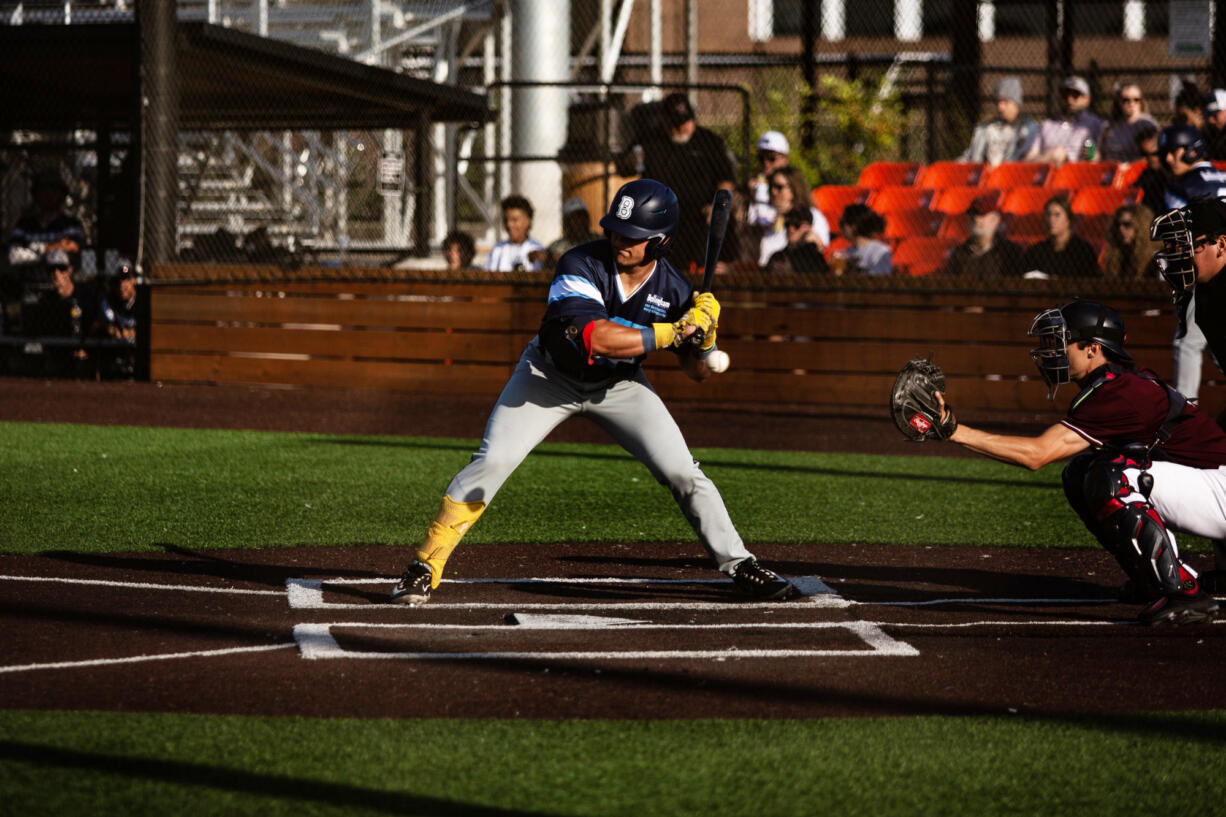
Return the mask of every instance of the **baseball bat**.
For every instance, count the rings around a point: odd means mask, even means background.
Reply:
[[[713,277],[731,214],[731,193],[725,189],[718,189],[714,195],[703,267],[703,279],[700,292],[711,292]],[[689,341],[696,346],[701,344],[705,338],[705,331],[699,329],[690,336]]]

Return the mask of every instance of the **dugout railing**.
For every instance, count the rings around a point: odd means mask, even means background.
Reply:
[[[1104,279],[1002,281],[991,291],[960,286],[946,279],[834,279],[823,282],[745,274],[721,276],[716,288],[724,308],[718,342],[733,357],[731,370],[699,386],[657,355],[648,358],[650,379],[665,399],[792,406],[801,411],[883,414],[896,370],[912,356],[932,354],[946,370],[957,406],[968,410],[1023,415],[1049,414],[1064,403],[1051,404],[1028,354],[1027,326],[1038,310],[1078,297],[1106,300],[1124,315],[1129,346],[1138,359],[1168,379],[1171,375],[1174,316],[1162,282],[1133,282],[1125,289]],[[159,284],[150,287],[149,362],[153,381],[379,389],[496,396],[524,345],[537,331],[549,278],[546,274],[375,270],[302,269],[287,280],[284,270],[251,266],[173,265],[158,267]],[[1213,411],[1226,404],[1226,387],[1208,361],[1200,400]]]

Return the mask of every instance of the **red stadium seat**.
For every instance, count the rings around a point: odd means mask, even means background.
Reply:
[[[943,267],[950,252],[959,242],[955,239],[930,236],[915,236],[901,240],[892,258],[896,274],[913,275],[927,275],[938,271]]]
[[[1096,186],[1110,186],[1117,174],[1119,163],[1114,161],[1087,161],[1066,163],[1055,170],[1048,182],[1050,186],[1077,190],[1085,187]]]
[[[938,161],[921,168],[914,182],[915,186],[941,189],[957,186],[972,186],[979,185],[986,166],[982,163],[977,162]]]
[[[1143,159],[1129,163],[1124,163],[1119,166],[1115,177],[1112,186],[1122,189],[1130,187],[1135,184],[1148,165]]]
[[[886,223],[886,227],[883,236],[887,239],[901,239],[913,236],[935,236],[943,218],[943,214],[923,208],[913,208],[890,212],[884,216]]]
[[[854,203],[861,204],[865,202],[870,192],[869,188],[858,186],[824,185],[813,189],[812,196],[814,205],[826,218],[832,231],[837,231],[839,219],[847,206]]]
[[[1212,160],[1211,163],[1217,170],[1226,172],[1226,160]]]
[[[937,193],[931,206],[933,210],[946,214],[965,214],[971,203],[982,197],[989,197],[997,206],[1003,194],[1001,190],[993,190],[975,186],[957,186],[942,190]]]
[[[1076,221],[1074,227],[1076,234],[1089,242],[1099,254],[1105,245],[1107,233],[1113,220],[1113,213],[1103,213],[1099,214],[1082,216]]]
[[[833,258],[834,254],[838,252],[846,249],[851,246],[850,241],[841,236],[835,236],[831,241],[824,253],[825,258],[829,261]]]
[[[1007,191],[1001,203],[1001,212],[1014,214],[1029,213],[1040,213],[1050,199],[1062,192],[1067,193],[1069,192],[1047,187],[1019,187]]]
[[[1120,189],[1112,187],[1091,187],[1080,189],[1073,198],[1071,204],[1072,210],[1075,214],[1083,216],[1112,213],[1122,205],[1135,203],[1140,200],[1141,192],[1138,188]]]
[[[928,188],[908,186],[893,186],[879,189],[872,192],[867,201],[868,206],[880,214],[884,214],[906,209],[929,208],[933,199],[935,191]]]
[[[1048,234],[1046,223],[1041,212],[1028,212],[1009,216],[1006,222],[1005,235],[1011,240],[1024,246],[1038,242],[1046,238]]]
[[[919,162],[890,162],[880,161],[871,163],[863,168],[859,175],[857,184],[862,187],[877,188],[893,186],[909,185],[913,183],[920,166]]]
[[[1040,162],[1006,162],[988,170],[982,183],[984,187],[1000,189],[1011,189],[1017,187],[1041,187],[1046,183],[1052,169],[1051,164]]]
[[[966,215],[958,214],[948,214],[943,217],[942,222],[937,232],[937,237],[950,238],[962,242],[970,237],[969,228],[969,220]]]

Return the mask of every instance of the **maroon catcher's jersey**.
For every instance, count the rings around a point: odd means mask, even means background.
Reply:
[[[1061,422],[1082,437],[1094,448],[1117,447],[1132,443],[1151,444],[1165,420],[1170,406],[1166,388],[1160,383],[1132,371],[1108,365],[1091,375],[1091,383],[1078,394],[1070,406],[1068,416]],[[1188,403],[1184,411],[1185,418],[1177,422],[1169,440],[1154,450],[1154,457],[1196,468],[1213,469],[1226,464],[1226,433],[1194,403]],[[1146,374],[1157,377],[1150,370],[1140,369]]]

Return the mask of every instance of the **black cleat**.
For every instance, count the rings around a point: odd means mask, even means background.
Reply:
[[[1148,626],[1171,626],[1207,622],[1212,622],[1219,608],[1217,601],[1205,593],[1199,591],[1193,594],[1176,593],[1162,597],[1145,608],[1138,617],[1140,622]]]
[[[740,592],[755,599],[784,601],[798,597],[801,593],[791,582],[769,569],[764,567],[751,557],[740,562],[736,567],[732,576],[733,581]]]
[[[390,598],[391,603],[406,604],[415,606],[423,604],[429,600],[432,590],[431,582],[432,578],[432,571],[430,566],[415,559],[404,572],[402,576],[393,589]]]

